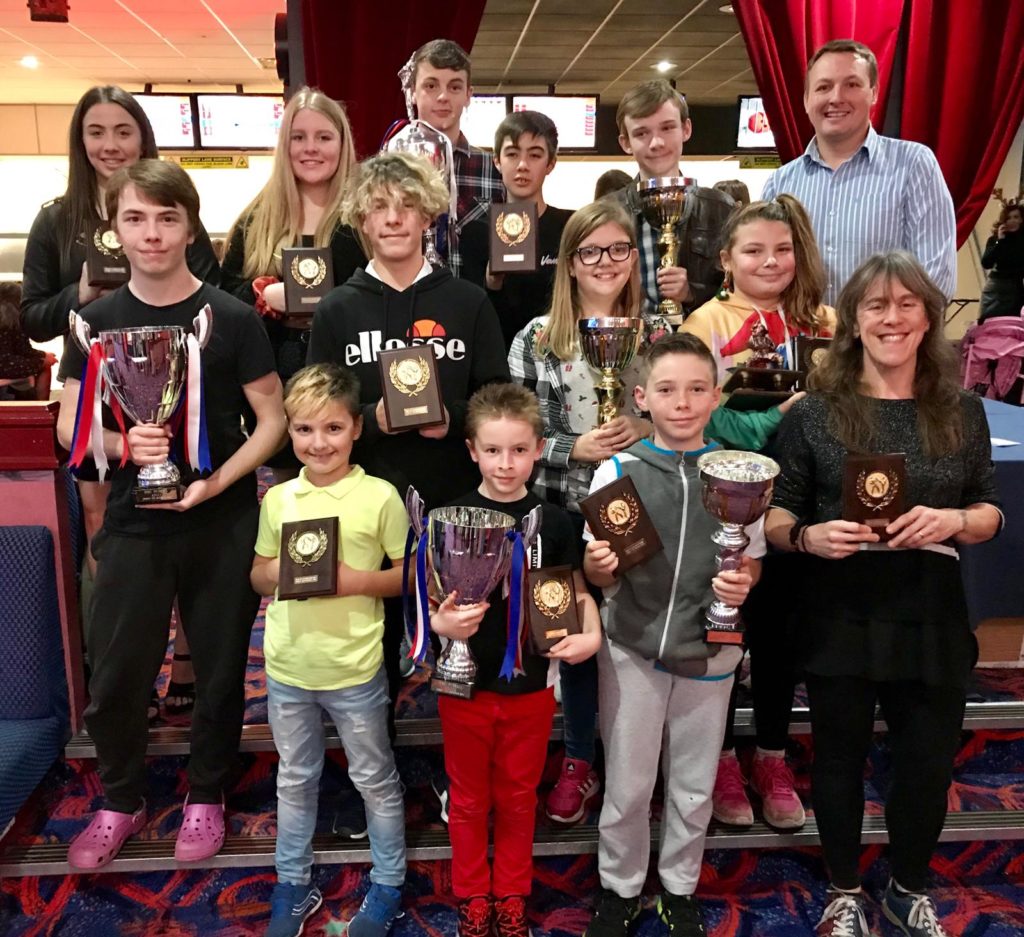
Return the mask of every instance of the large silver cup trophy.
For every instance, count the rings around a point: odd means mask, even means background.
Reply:
[[[687,187],[696,187],[696,180],[690,177],[656,177],[638,182],[638,193],[642,214],[651,227],[660,232],[657,244],[660,256],[660,268],[676,267],[678,260],[678,240],[676,229],[683,216]],[[658,305],[658,312],[674,325],[681,324],[682,306],[674,300],[663,298]]]
[[[644,321],[640,318],[620,317],[582,318],[578,324],[582,355],[589,365],[601,374],[595,386],[599,404],[598,415],[598,426],[604,425],[618,416],[622,405],[623,387],[620,373],[630,364],[640,348],[644,332]]]
[[[136,424],[147,423],[161,425],[169,421],[178,407],[187,378],[188,352],[186,330],[179,326],[152,326],[100,331],[98,337],[102,352],[102,372],[108,388],[129,418]],[[184,493],[180,470],[168,459],[161,463],[140,466],[133,494],[135,505],[176,502]],[[87,356],[92,345],[89,323],[72,311],[69,317],[70,333]],[[205,347],[210,335],[210,328],[195,321],[195,335],[200,336],[200,348]],[[208,306],[200,315],[208,315]]]
[[[402,152],[425,158],[433,167],[439,171],[446,186],[450,186],[450,168],[449,164],[450,144],[442,134],[421,120],[412,120],[409,124],[387,141],[386,152]],[[424,232],[424,258],[433,266],[444,266],[444,262],[438,252],[436,244],[438,220]]]
[[[775,461],[765,456],[745,451],[719,450],[704,454],[698,460],[697,465],[703,485],[702,496],[704,508],[722,524],[710,539],[719,547],[716,563],[719,570],[732,570],[740,568],[743,554],[750,541],[743,527],[756,522],[766,511],[770,503],[775,478],[781,469]],[[738,609],[716,599],[706,611],[706,639],[709,643],[740,644],[743,639],[742,620]]]

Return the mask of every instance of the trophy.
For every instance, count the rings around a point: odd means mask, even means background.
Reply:
[[[457,590],[457,605],[482,603],[509,573],[517,547],[516,519],[509,514],[484,508],[467,506],[450,506],[432,510],[424,518],[421,498],[411,487],[405,500],[414,533],[420,540],[417,550],[417,590],[425,589],[425,560],[428,556],[436,584],[443,597]],[[467,699],[471,697],[478,668],[466,640],[452,639],[441,653],[435,666],[431,686],[436,692]],[[540,510],[538,506],[524,520],[521,544],[531,544],[540,528]],[[513,610],[518,602],[520,583],[512,582],[510,600]],[[515,630],[515,642],[520,641],[518,621]],[[423,641],[418,637],[413,644],[418,645]],[[510,625],[510,644],[513,630]]]
[[[581,319],[578,324],[582,355],[591,367],[600,372],[601,376],[595,387],[599,403],[598,426],[606,424],[617,417],[621,408],[623,387],[619,375],[632,361],[639,349],[644,333],[644,322],[642,318],[607,317]]]
[[[723,525],[712,536],[712,541],[720,548],[716,560],[718,570],[740,569],[744,552],[750,541],[743,528],[758,520],[769,507],[774,479],[781,469],[774,460],[762,455],[745,451],[717,450],[700,456],[697,465],[703,485],[702,498],[704,508]],[[740,644],[743,639],[740,610],[716,599],[706,611],[706,639],[709,643]]]
[[[202,424],[201,381],[198,356],[209,340],[212,313],[207,305],[194,320],[194,335],[179,326],[139,327],[99,331],[98,340],[92,338],[88,323],[74,311],[69,314],[70,333],[88,357],[87,375],[83,383],[83,398],[87,396],[87,386],[92,385],[94,400],[100,400],[102,383],[111,394],[111,408],[121,423],[120,411],[136,423],[165,424],[175,414],[187,385],[190,399],[185,424],[186,449],[192,463],[196,463],[195,450],[202,445],[190,443],[189,437],[202,432],[195,424]],[[161,463],[140,466],[132,497],[136,505],[165,503],[179,501],[184,492],[179,469],[168,459]],[[75,431],[76,441],[84,434],[83,444],[89,435],[87,427],[80,422]],[[96,413],[92,400],[83,399],[81,409]],[[88,375],[95,362],[99,363],[99,374]]]
[[[661,232],[657,242],[660,257],[660,268],[676,267],[678,252],[678,242],[676,227],[682,219],[685,204],[686,188],[696,186],[696,180],[689,177],[656,177],[638,182],[639,201],[642,214],[651,227]],[[662,299],[657,308],[659,313],[676,326],[681,323],[682,307],[674,300]]]
[[[389,152],[401,152],[424,158],[439,172],[451,191],[453,183],[451,177],[453,162],[450,140],[425,122],[420,120],[412,120],[405,127],[386,142],[385,149]],[[439,220],[435,221],[424,233],[424,258],[433,266],[444,266],[444,262],[438,253],[436,243]],[[454,213],[450,211],[448,223],[452,222]]]

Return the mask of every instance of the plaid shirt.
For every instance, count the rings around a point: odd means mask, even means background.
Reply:
[[[456,237],[468,223],[488,212],[490,202],[504,202],[505,192],[500,175],[494,166],[489,153],[471,146],[464,134],[460,134],[458,141],[453,147],[457,193],[457,221],[455,226]],[[457,245],[449,251],[448,263],[453,275],[457,277],[461,275],[462,263]]]
[[[528,323],[514,338],[508,355],[509,369],[513,380],[534,391],[538,398],[544,423],[544,445],[534,478],[533,491],[542,499],[567,509],[570,502],[569,468],[582,464],[570,459],[572,449],[579,435],[572,430],[567,415],[568,392],[563,380],[562,361],[551,352],[541,353],[536,346],[537,340],[549,317],[541,316]],[[664,318],[641,311],[645,324],[644,346],[670,329]],[[583,362],[578,351],[576,361]]]

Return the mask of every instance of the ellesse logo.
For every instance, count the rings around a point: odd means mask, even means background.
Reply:
[[[458,338],[448,338],[444,326],[432,319],[421,319],[415,321],[407,334],[407,340],[394,338],[384,341],[380,330],[362,331],[358,333],[358,342],[346,344],[345,355],[345,364],[350,367],[360,363],[374,363],[381,350],[420,345],[431,345],[438,360],[449,359],[455,361],[463,360],[466,355],[465,341]]]

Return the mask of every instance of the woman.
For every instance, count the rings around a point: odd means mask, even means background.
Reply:
[[[795,368],[796,336],[831,336],[835,327],[835,311],[821,304],[826,277],[810,221],[798,199],[782,194],[776,200],[755,202],[735,210],[723,228],[720,260],[726,276],[721,294],[692,312],[680,329],[697,335],[710,347],[723,377],[727,368],[748,363],[758,345],[778,356],[776,367]],[[790,649],[777,627],[792,595],[793,562],[775,555],[765,556],[763,576],[745,605],[757,747],[750,766],[749,783],[760,798],[765,822],[778,829],[795,829],[805,824],[805,812],[785,758],[795,681]],[[750,826],[754,817],[741,767],[735,753],[733,730],[738,679],[734,682],[728,722],[713,798],[713,813],[718,821],[733,826]],[[760,421],[753,424],[756,434],[722,433],[720,425],[729,408],[716,411],[709,432],[725,444],[758,451],[766,447],[794,398],[759,415]]]
[[[332,253],[334,284],[341,285],[367,260],[351,228],[341,223],[341,207],[348,176],[354,164],[354,151],[348,119],[342,106],[316,89],[303,88],[292,97],[284,112],[270,180],[237,219],[229,233],[223,267],[222,288],[257,307],[270,336],[283,382],[305,364],[312,316],[285,316],[285,289],[282,279],[282,248],[294,246],[329,247]],[[277,483],[296,476],[300,465],[288,446],[269,461]]]
[[[781,472],[766,523],[766,536],[777,549],[806,552],[805,589],[800,592],[797,647],[808,690],[815,756],[812,775],[815,815],[832,881],[830,900],[817,930],[818,935],[867,936],[858,866],[864,805],[863,772],[872,737],[876,701],[887,722],[893,776],[886,806],[893,874],[883,900],[883,914],[910,935],[945,935],[926,891],[928,864],[943,825],[954,757],[959,746],[968,677],[978,650],[969,626],[955,545],[988,541],[1002,525],[992,471],[989,431],[980,399],[959,389],[956,356],[943,334],[944,297],[911,254],[895,252],[871,257],[856,270],[839,297],[837,333],[829,355],[810,376],[811,395],[796,405],[779,430]],[[890,519],[882,538],[875,527],[844,519],[844,459],[850,454],[905,453],[905,479],[883,461],[877,471],[905,489],[906,512]]]
[[[140,158],[158,158],[154,134],[147,116],[133,96],[117,86],[97,86],[86,92],[75,106],[69,130],[68,184],[63,196],[43,206],[32,225],[25,249],[21,309],[23,329],[35,341],[48,341],[67,332],[69,311],[79,310],[108,291],[89,285],[86,267],[86,238],[95,224],[106,217],[104,194],[108,180],[118,168],[135,164]],[[176,641],[176,652],[164,706],[169,715],[183,714],[193,707],[195,691],[188,646],[183,634]],[[88,461],[78,475],[87,544],[102,525],[109,484],[99,482],[94,466]],[[220,269],[206,230],[201,228],[187,253],[189,268],[197,277],[217,285]],[[86,554],[89,573],[95,573],[95,563],[90,550]],[[150,708],[151,719],[158,715],[155,693]]]
[[[1024,206],[1017,204],[1004,204],[998,220],[993,226],[992,235],[988,240],[982,258],[982,266],[990,272],[981,295],[979,321],[998,316],[1020,316],[1024,303]]]
[[[630,409],[599,427],[595,375],[581,354],[577,322],[582,318],[618,316],[642,317],[634,223],[620,202],[606,198],[583,207],[572,215],[562,233],[549,312],[531,321],[514,337],[508,361],[513,379],[539,394],[545,425],[545,443],[534,486],[540,496],[568,510],[581,536],[584,525],[578,502],[586,496],[597,464],[652,433],[651,424]],[[598,778],[592,767],[595,755],[594,727],[597,702],[596,666],[593,659],[576,666],[560,668],[566,752],[560,775],[546,802],[547,815],[556,822],[571,823],[583,818],[587,803],[599,792]],[[639,355],[620,377],[626,389],[622,399],[631,401],[640,366]],[[668,327],[663,319],[645,316],[644,343],[649,342]]]

